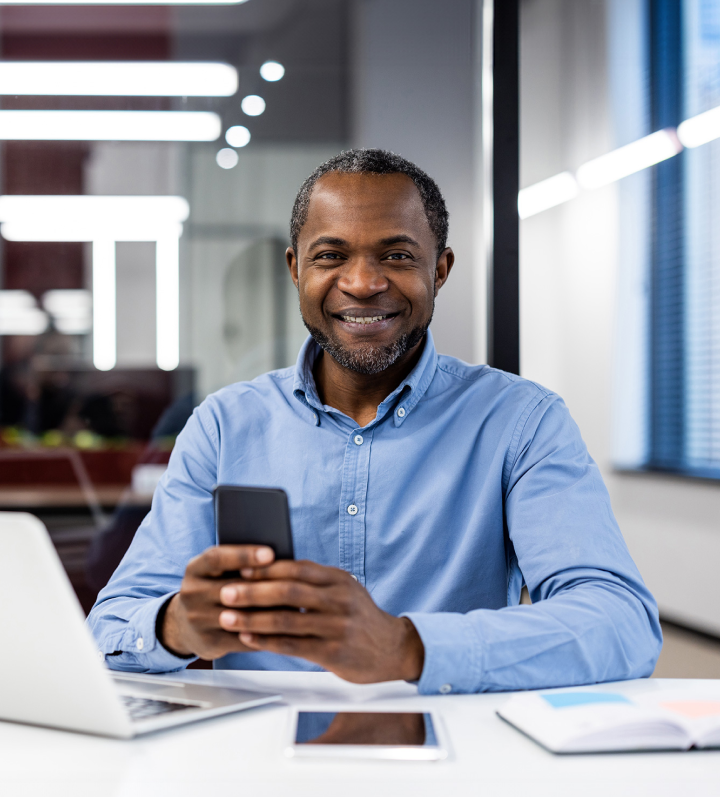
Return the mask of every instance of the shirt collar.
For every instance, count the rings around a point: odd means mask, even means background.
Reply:
[[[375,422],[380,421],[387,413],[390,408],[395,407],[394,416],[394,425],[400,426],[423,397],[433,379],[437,366],[438,358],[432,334],[428,329],[425,339],[422,354],[415,367],[405,379],[379,406]],[[294,397],[311,410],[314,416],[313,420],[316,425],[320,425],[320,413],[328,412],[319,398],[313,374],[313,366],[322,349],[309,335],[300,350],[296,363],[293,390]]]

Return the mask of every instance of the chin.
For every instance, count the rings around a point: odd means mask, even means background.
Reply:
[[[306,327],[316,343],[340,365],[354,372],[366,375],[375,375],[381,373],[391,367],[409,351],[422,341],[429,325],[430,321],[398,336],[389,342],[355,341],[350,344],[343,343],[335,336],[327,333],[309,324],[303,319]]]

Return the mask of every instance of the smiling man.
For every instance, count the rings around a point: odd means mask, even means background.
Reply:
[[[326,669],[356,683],[406,678],[427,694],[562,686],[650,675],[661,645],[656,606],[626,550],[599,473],[560,397],[512,374],[438,355],[429,330],[435,298],[450,274],[455,258],[447,244],[448,216],[438,185],[412,163],[382,150],[352,150],[323,163],[302,185],[294,206],[287,259],[309,335],[295,366],[223,389],[201,404],[180,436],[150,512],[110,583],[101,593],[89,621],[110,667],[150,672],[180,669],[196,656],[215,661],[215,667],[245,669]],[[277,561],[267,547],[215,545],[212,488],[217,483],[280,487],[288,492],[297,561]],[[533,605],[518,605],[523,583],[527,584]],[[240,569],[243,581],[222,579],[222,573]]]

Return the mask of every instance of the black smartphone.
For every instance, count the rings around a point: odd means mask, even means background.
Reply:
[[[217,544],[242,544],[265,545],[274,550],[276,559],[294,559],[294,554],[288,500],[283,489],[238,486],[232,485],[217,485],[214,489],[214,501]]]

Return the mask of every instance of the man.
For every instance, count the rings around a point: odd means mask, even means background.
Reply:
[[[380,150],[352,150],[323,163],[303,184],[294,205],[287,261],[309,337],[294,367],[220,390],[198,408],[180,436],[150,512],[110,583],[100,594],[89,621],[110,667],[147,672],[180,669],[195,657],[215,660],[215,667],[250,669],[327,669],[355,683],[406,678],[426,694],[559,686],[650,675],[661,644],[656,606],[632,562],[613,517],[602,479],[562,401],[549,391],[511,374],[437,355],[429,328],[436,296],[453,267],[454,255],[446,245],[448,216],[439,188],[424,172],[402,158]],[[215,546],[211,488],[217,483],[283,487],[289,496],[297,561],[274,561],[270,549],[250,546]],[[533,606],[518,605],[523,582],[527,584]],[[221,579],[221,574],[239,568],[243,581]]]

